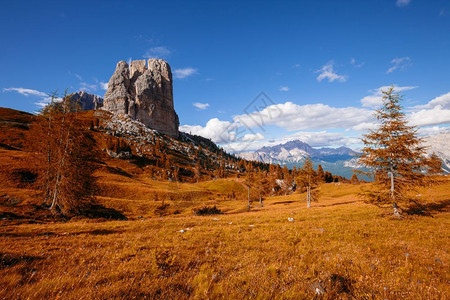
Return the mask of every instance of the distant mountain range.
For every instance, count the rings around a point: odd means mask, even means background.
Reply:
[[[245,159],[275,164],[286,165],[290,168],[302,165],[306,157],[310,157],[316,167],[321,164],[324,169],[334,174],[350,178],[353,173],[353,168],[364,170],[358,164],[356,158],[357,152],[347,147],[331,148],[326,147],[322,148],[313,148],[308,144],[299,140],[294,140],[286,143],[268,147],[267,146],[253,152],[244,152],[237,154],[239,156]]]
[[[308,155],[313,160],[319,160],[329,162],[334,162],[342,160],[348,160],[355,157],[357,153],[351,149],[346,147],[332,148],[321,148],[315,149],[308,144],[299,140],[291,141],[286,143],[268,147],[263,147],[255,152],[244,152],[239,154],[240,157],[250,160],[262,161],[262,162],[279,164],[294,163],[301,163]]]
[[[320,163],[324,169],[334,174],[350,178],[355,170],[368,171],[359,165],[357,159],[357,152],[347,147],[331,148],[313,148],[308,144],[299,140],[294,140],[286,143],[273,146],[265,146],[256,151],[240,153],[236,155],[245,159],[274,164],[287,165],[290,169],[294,166],[301,166],[308,155],[311,158],[316,168]],[[429,155],[434,152],[443,162],[443,171],[450,174],[450,133],[448,132],[432,136],[424,139],[424,144],[428,146],[427,153]]]

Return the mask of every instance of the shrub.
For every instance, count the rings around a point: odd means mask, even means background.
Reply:
[[[194,208],[193,211],[195,215],[211,215],[222,214],[222,211],[215,206],[204,206],[200,208]]]

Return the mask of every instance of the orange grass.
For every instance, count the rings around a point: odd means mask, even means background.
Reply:
[[[80,220],[63,223],[29,224],[13,225],[7,222],[0,223],[1,262],[0,267],[0,298],[68,298],[72,299],[137,298],[203,299],[212,298],[240,299],[245,298],[261,298],[310,299],[315,297],[315,287],[320,283],[326,290],[323,298],[390,299],[444,299],[449,296],[448,254],[449,220],[448,211],[434,211],[432,217],[409,216],[399,220],[385,215],[391,209],[365,204],[357,195],[361,186],[326,184],[321,186],[321,200],[307,209],[303,195],[295,194],[287,196],[269,197],[260,209],[258,203],[253,203],[251,212],[246,212],[246,200],[228,200],[203,198],[188,205],[180,199],[169,200],[170,208],[180,209],[181,213],[158,217],[151,213],[154,200],[146,200],[142,193],[137,199],[103,197],[100,201],[105,204],[127,207],[133,214],[138,213],[130,207],[141,207],[152,217],[125,221],[95,222],[91,220]],[[194,216],[190,208],[212,203],[227,213],[214,216]],[[447,180],[426,191],[438,201],[449,199],[449,184]],[[144,182],[134,188],[170,191],[175,187],[166,182]],[[180,184],[174,191],[183,192],[205,190],[214,182],[197,184]],[[131,189],[132,185],[125,187],[120,184],[121,189]],[[218,187],[210,192],[217,196]],[[340,283],[332,278],[342,278]]]

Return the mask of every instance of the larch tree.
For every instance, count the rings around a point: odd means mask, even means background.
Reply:
[[[251,207],[251,205],[250,190],[254,187],[255,183],[255,175],[251,170],[247,170],[249,171],[246,171],[244,182],[244,185],[247,189],[247,201],[248,199],[247,206],[247,210],[250,211]]]
[[[321,164],[318,165],[317,174],[320,182],[324,182],[325,180],[325,174],[323,169],[321,165]]]
[[[296,183],[300,189],[306,187],[306,193],[307,207],[310,207],[312,201],[317,201],[318,197],[318,192],[313,190],[319,183],[319,179],[313,167],[313,163],[309,155],[305,160],[305,161],[302,167],[299,171],[299,175],[296,179]]]
[[[52,212],[66,216],[79,213],[84,204],[90,201],[92,192],[95,185],[95,179],[93,175],[95,168],[95,153],[94,149],[95,141],[89,133],[88,126],[81,121],[77,114],[79,105],[70,100],[70,97],[65,94],[63,98],[59,100],[54,93],[50,102],[40,113],[30,128],[27,139],[29,148],[32,153],[31,163],[35,168],[38,175],[37,186],[42,192],[43,202]]]
[[[353,184],[359,184],[359,180],[356,174],[357,173],[353,173],[352,178],[351,176],[350,183]]]
[[[379,127],[374,130],[370,130],[367,134],[363,135],[362,141],[365,145],[362,149],[362,153],[359,158],[359,162],[366,167],[372,170],[378,189],[368,194],[369,200],[375,203],[392,203],[395,208],[397,206],[396,201],[406,200],[406,191],[424,184],[426,179],[424,174],[430,169],[430,160],[425,155],[425,148],[422,143],[422,141],[417,135],[417,131],[416,127],[408,125],[405,115],[400,104],[402,98],[400,94],[395,92],[393,86],[383,92],[383,103],[381,108],[376,110],[374,114],[380,123]]]

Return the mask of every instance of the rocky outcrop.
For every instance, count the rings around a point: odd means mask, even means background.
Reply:
[[[77,92],[70,95],[70,100],[74,102],[76,102],[81,106],[80,109],[83,110],[93,110],[100,109],[103,105],[103,100],[104,99],[99,96],[92,94],[90,94],[84,91],[79,91],[81,92]]]
[[[117,64],[116,69],[109,82],[107,92],[105,93],[103,109],[114,113],[127,115],[132,119],[140,121],[150,128],[173,137],[178,137],[179,119],[174,109],[173,96],[172,73],[169,65],[166,61],[158,59],[150,59],[147,61],[143,60],[132,61],[129,66],[125,61],[121,61]]]

